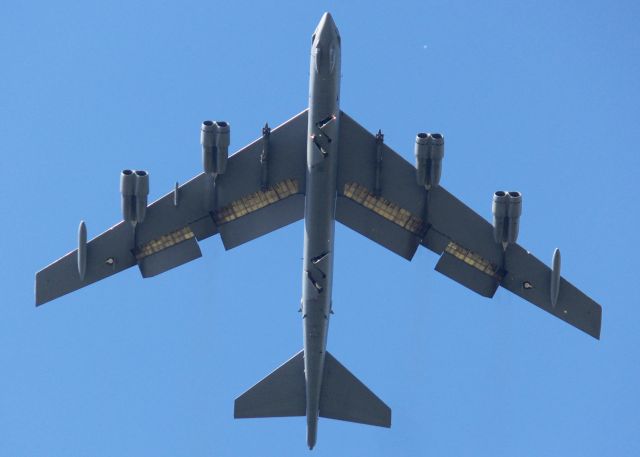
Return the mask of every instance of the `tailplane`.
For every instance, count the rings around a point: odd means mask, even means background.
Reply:
[[[319,415],[323,417],[378,426],[391,427],[391,409],[327,351],[325,360],[323,381],[320,398],[320,408]]]
[[[282,417],[291,416],[304,416],[306,412],[306,402],[303,351],[300,351],[286,362],[235,400],[234,411],[234,418]]]
[[[325,358],[324,371],[319,406],[319,416],[327,418],[385,427],[391,427],[391,409],[328,352]],[[239,418],[306,416],[306,393],[303,351],[300,351],[286,362],[235,400],[234,417]]]

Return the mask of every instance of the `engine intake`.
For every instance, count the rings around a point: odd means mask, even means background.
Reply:
[[[444,136],[438,133],[418,133],[416,137],[416,141],[414,149],[416,160],[416,170],[417,184],[423,186],[427,189],[438,186],[440,181],[442,169],[442,163],[444,155]]]
[[[502,243],[505,248],[507,244],[516,242],[518,237],[520,217],[522,212],[522,197],[521,193],[513,191],[508,192],[502,191],[498,191],[494,193],[492,206],[494,239],[496,243]]]
[[[228,154],[228,150],[230,142],[230,124],[224,121],[213,121],[207,120],[202,123],[201,130],[201,138],[203,165],[204,172],[213,175],[225,173]]]

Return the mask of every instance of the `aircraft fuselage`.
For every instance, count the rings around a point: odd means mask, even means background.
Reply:
[[[302,289],[302,305],[306,394],[307,442],[310,449],[315,445],[329,321],[331,312],[331,300],[334,253],[334,236],[339,127],[340,121],[339,96],[340,88],[340,38],[332,17],[327,13],[322,18],[313,36],[311,49],[310,70],[306,194]]]

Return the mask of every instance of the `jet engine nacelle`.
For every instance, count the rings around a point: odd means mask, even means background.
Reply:
[[[519,221],[522,211],[522,195],[518,192],[513,192],[498,191],[494,193],[492,209],[493,215],[493,227],[494,239],[497,243],[501,243],[505,246],[511,243],[516,243],[519,230]]]
[[[202,123],[201,132],[201,138],[203,165],[205,173],[212,174],[223,174],[226,169],[226,164],[228,156],[228,150],[230,142],[230,124],[224,121],[213,121],[207,120]]]
[[[418,133],[416,137],[416,141],[414,149],[416,160],[416,170],[417,184],[428,189],[438,186],[440,181],[442,169],[442,162],[444,155],[444,139],[442,135],[438,133]]]
[[[135,171],[126,169],[121,172],[120,188],[122,199],[122,209],[123,219],[128,222],[136,223],[143,222],[145,217],[148,200],[149,188],[149,174],[145,171],[139,170]]]

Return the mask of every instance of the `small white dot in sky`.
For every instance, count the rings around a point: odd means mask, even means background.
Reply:
[[[423,49],[427,49],[428,45],[426,44],[424,44],[423,47]]]

